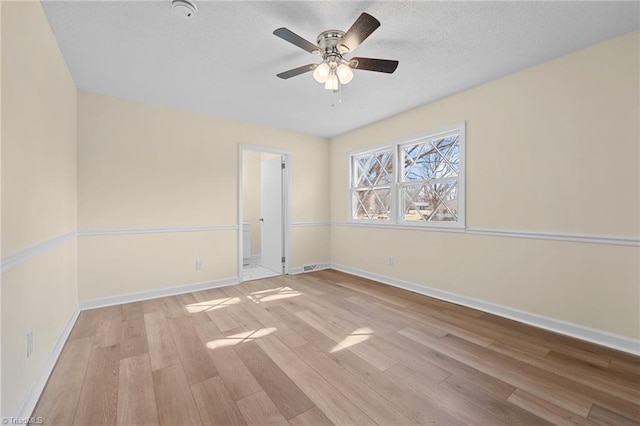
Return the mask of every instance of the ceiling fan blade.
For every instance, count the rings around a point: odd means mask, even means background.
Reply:
[[[367,13],[363,12],[344,35],[341,41],[341,45],[347,48],[349,52],[352,52],[368,37],[381,25],[377,19]]]
[[[350,66],[355,69],[364,70],[387,73],[391,74],[395,71],[398,66],[399,62],[395,60],[378,59],[372,58],[355,57],[350,60]]]
[[[273,34],[311,53],[319,53],[319,49],[318,46],[310,42],[289,30],[289,29],[283,27],[277,29],[273,31]]]
[[[307,72],[314,70],[317,66],[317,64],[309,64],[302,66],[277,74],[277,77],[284,79],[288,79]]]

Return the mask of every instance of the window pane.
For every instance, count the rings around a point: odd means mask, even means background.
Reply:
[[[392,151],[386,151],[363,156],[354,157],[355,179],[354,187],[370,187],[374,186],[387,185],[393,181]]]
[[[459,149],[459,139],[458,135],[453,135],[448,137],[424,142],[418,144],[406,145],[402,147],[404,172],[402,175],[403,181],[413,181],[433,179],[439,179],[451,177],[457,177],[459,173],[460,154]]]
[[[444,182],[405,185],[401,187],[402,213],[403,220],[408,221],[451,222],[456,222],[458,219],[458,199],[457,181],[446,181]]]
[[[386,188],[387,189],[361,190],[354,191],[354,219],[377,220],[390,220],[391,198],[390,189]]]
[[[431,145],[440,153],[442,160],[443,174],[438,176],[434,176],[434,178],[439,178],[455,176],[459,175],[460,156],[459,135],[453,135],[445,138],[431,141]]]

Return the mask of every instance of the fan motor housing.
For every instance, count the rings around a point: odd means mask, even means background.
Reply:
[[[319,34],[317,38],[317,44],[321,50],[321,53],[324,59],[325,58],[330,55],[336,55],[341,56],[341,54],[348,52],[348,49],[340,44],[340,42],[345,33],[342,31],[333,29],[325,31]]]

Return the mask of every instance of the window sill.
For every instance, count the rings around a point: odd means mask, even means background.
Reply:
[[[450,225],[432,225],[434,224],[427,225],[419,223],[414,224],[406,223],[402,223],[400,224],[389,221],[366,221],[350,220],[343,222],[335,222],[331,224],[342,226],[349,226],[373,228],[388,229],[398,229],[418,231],[446,232],[461,233],[465,233],[466,229],[464,224]]]

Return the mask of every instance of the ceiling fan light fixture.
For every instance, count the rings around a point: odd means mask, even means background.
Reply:
[[[338,78],[342,84],[347,84],[352,80],[354,75],[353,72],[350,67],[346,64],[340,64],[337,68],[336,73]]]
[[[331,73],[327,78],[324,84],[324,89],[326,90],[330,90],[335,91],[339,89],[339,83],[337,75],[335,73]]]
[[[325,62],[320,63],[315,69],[313,73],[313,78],[319,83],[325,83],[327,80],[330,74],[330,69],[329,65]]]

